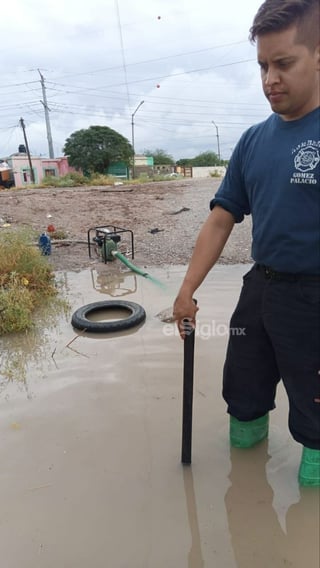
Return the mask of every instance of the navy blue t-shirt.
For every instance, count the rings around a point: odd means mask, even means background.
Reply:
[[[253,223],[252,236],[252,258],[257,262],[271,267],[275,270],[284,272],[318,274],[320,271],[320,109],[319,107],[301,119],[292,121],[284,121],[278,114],[273,114],[264,122],[254,126],[244,133],[234,151],[225,178],[210,205],[211,210],[216,204],[231,212],[237,222],[241,222],[245,215],[251,214]]]

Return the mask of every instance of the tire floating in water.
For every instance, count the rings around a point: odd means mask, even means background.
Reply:
[[[71,321],[73,327],[80,330],[97,333],[109,333],[127,330],[136,326],[145,321],[146,315],[144,308],[137,303],[120,300],[113,300],[109,301],[103,301],[91,303],[83,306],[79,308],[73,313]],[[126,311],[129,316],[119,320],[114,320],[94,321],[88,318],[92,315],[107,311],[111,313],[117,310]]]

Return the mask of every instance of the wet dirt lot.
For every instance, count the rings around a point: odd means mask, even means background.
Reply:
[[[269,441],[250,451],[230,450],[228,442],[228,422],[221,394],[221,377],[227,338],[225,330],[240,289],[241,277],[248,269],[246,265],[217,266],[198,291],[199,314],[195,350],[195,369],[192,467],[180,465],[183,346],[172,324],[162,323],[156,314],[171,305],[185,272],[185,266],[165,266],[152,269],[151,273],[167,285],[165,289],[159,289],[146,279],[114,266],[112,275],[102,263],[80,272],[62,272],[58,274],[73,311],[85,303],[115,298],[138,302],[146,309],[147,321],[139,328],[111,336],[75,333],[70,324],[70,313],[56,322],[27,336],[1,340],[1,352],[19,353],[20,368],[9,383],[2,376],[0,396],[0,430],[2,442],[0,452],[0,536],[1,562],[5,568],[182,568],[303,568],[319,568],[319,491],[300,489],[296,483],[301,448],[291,439],[287,426],[287,403],[283,388],[279,388],[276,410],[272,413]],[[25,380],[18,380],[25,372]]]
[[[51,261],[56,270],[77,270],[87,268],[94,264],[95,258],[88,257],[87,232],[91,227],[111,225],[131,230],[134,235],[135,256],[138,264],[161,266],[165,264],[185,264],[189,261],[197,234],[209,211],[209,203],[222,180],[209,179],[187,179],[138,185],[101,187],[55,188],[29,189],[0,191],[0,220],[11,223],[12,227],[32,227],[39,235],[51,224],[58,230],[63,232],[67,238],[64,242],[53,241]],[[248,216],[242,224],[236,225],[219,262],[228,264],[250,262],[251,221]],[[129,234],[125,232],[122,236],[122,243],[124,247],[131,244]]]

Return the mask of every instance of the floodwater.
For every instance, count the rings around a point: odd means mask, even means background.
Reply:
[[[217,266],[196,294],[199,307],[195,355],[192,466],[180,465],[181,444],[183,344],[176,334],[173,324],[161,322],[155,315],[171,305],[184,274],[184,266],[152,271],[153,275],[165,283],[167,288],[159,289],[149,281],[126,271],[108,275],[93,269],[79,273],[60,273],[62,284],[73,310],[90,302],[116,298],[137,302],[145,308],[148,318],[140,328],[109,336],[78,334],[70,325],[71,314],[60,316],[58,323],[49,322],[46,328],[38,326],[35,333],[1,340],[0,421],[0,537],[1,565],[5,568],[137,568],[319,568],[319,490],[298,488],[297,477],[301,448],[292,440],[287,427],[287,401],[283,389],[279,387],[276,410],[272,414],[269,440],[250,450],[230,450],[228,442],[228,420],[221,394],[221,376],[227,339],[226,327],[238,295],[245,266]]]

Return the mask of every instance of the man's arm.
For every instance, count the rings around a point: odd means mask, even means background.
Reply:
[[[192,300],[193,294],[203,281],[206,276],[218,259],[233,228],[235,221],[233,215],[221,207],[216,205],[208,217],[200,231],[195,246],[188,269],[178,294],[174,303],[173,312],[174,317],[177,322],[182,339],[184,337],[182,320],[188,318],[194,325],[197,308]]]

